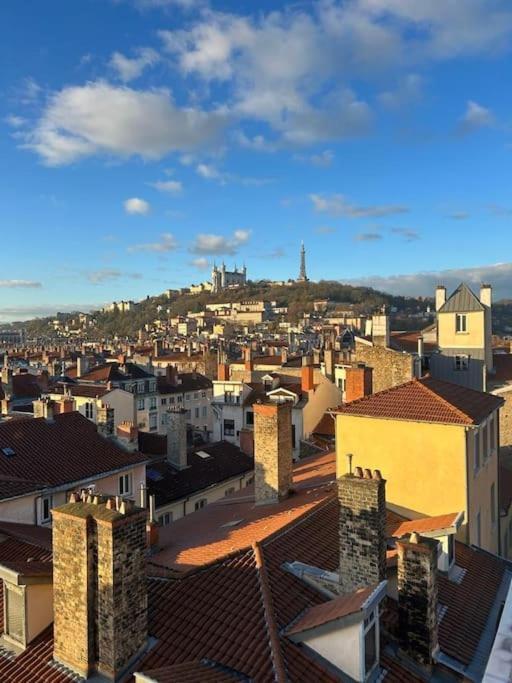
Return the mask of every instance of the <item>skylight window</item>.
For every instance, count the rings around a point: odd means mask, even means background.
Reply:
[[[197,455],[203,459],[207,459],[211,457],[211,455],[204,451],[197,451],[196,454]]]
[[[8,457],[9,458],[13,457],[15,455],[15,451],[12,448],[8,447],[2,447],[1,450],[4,456]]]

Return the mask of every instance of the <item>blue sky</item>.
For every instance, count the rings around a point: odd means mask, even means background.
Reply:
[[[498,296],[512,296],[512,269],[507,252],[512,246],[512,200],[510,193],[512,150],[511,86],[512,7],[507,0],[331,0],[297,3],[184,0],[5,0],[0,19],[0,170],[1,232],[0,321],[94,305],[121,298],[135,299],[208,278],[213,260],[247,265],[249,277],[283,279],[297,276],[300,240],[306,243],[309,277],[368,283],[397,293],[428,294],[440,278],[451,285],[460,279],[492,281]]]

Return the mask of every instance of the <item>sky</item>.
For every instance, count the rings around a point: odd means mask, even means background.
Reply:
[[[96,306],[112,300],[135,299],[209,279],[212,263],[246,264],[249,278],[287,279],[298,276],[300,243],[305,240],[308,277],[369,285],[398,294],[429,295],[440,280],[452,288],[461,280],[493,283],[496,297],[512,297],[512,86],[512,4],[507,0],[322,0],[306,2],[186,0],[2,0],[0,14],[0,322]]]

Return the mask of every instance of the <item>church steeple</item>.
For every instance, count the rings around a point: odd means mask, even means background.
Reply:
[[[308,278],[306,272],[306,255],[305,248],[303,240],[301,243],[300,260],[300,268],[298,280],[300,282],[307,282]]]

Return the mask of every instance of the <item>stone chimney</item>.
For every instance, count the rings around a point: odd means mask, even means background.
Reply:
[[[339,504],[340,574],[340,582],[345,593],[352,592],[359,588],[375,585],[386,579],[386,548],[387,544],[386,525],[385,482],[377,469],[373,473],[368,469],[363,470],[356,466],[354,474],[346,474],[337,479]]]
[[[138,450],[138,429],[133,422],[128,421],[124,421],[117,425],[116,436],[117,440],[125,450],[133,451]]]
[[[255,501],[257,505],[271,504],[276,503],[288,496],[292,483],[292,434],[291,407],[289,403],[276,403],[254,404],[254,450],[255,472]]]
[[[170,364],[166,366],[166,378],[167,382],[173,386],[177,386],[178,384],[178,375],[177,368],[174,366]]]
[[[147,593],[145,567],[146,533],[146,511],[136,507],[128,501],[101,501],[98,496],[85,496],[81,499],[72,493],[70,502],[53,510],[53,593],[54,615],[54,659],[85,678],[96,675],[103,676],[109,680],[118,680],[120,676],[142,653],[147,643]]]
[[[153,358],[157,358],[163,355],[163,340],[159,339],[158,339],[154,341],[153,348]]]
[[[400,634],[401,646],[410,656],[421,664],[428,666],[433,663],[433,656],[438,649],[438,619],[437,615],[438,597],[438,540],[421,537],[415,532],[406,537],[397,541],[396,546],[398,553],[398,597]]]
[[[180,408],[168,411],[167,438],[167,461],[179,470],[184,469],[188,466],[187,455],[187,411]]]
[[[109,437],[114,434],[115,416],[114,408],[113,408],[108,405],[102,404],[97,410],[97,429],[99,434],[105,437]]]
[[[389,316],[386,310],[385,306],[383,306],[381,311],[372,316],[372,340],[374,345],[377,346],[389,347],[390,343],[390,323]]]
[[[86,357],[81,355],[77,357],[76,364],[76,374],[77,378],[79,378],[86,374],[88,369],[88,362]]]
[[[74,412],[76,408],[75,401],[72,396],[65,394],[59,400],[54,403],[54,414],[60,414]]]
[[[303,392],[308,392],[314,390],[314,369],[312,365],[304,365],[301,370],[301,388]]]
[[[482,284],[480,288],[480,302],[484,305],[490,308],[492,307],[492,286],[489,284]]]
[[[333,382],[334,382],[334,349],[325,347],[324,352],[324,360],[325,374],[326,378]]]
[[[435,306],[436,312],[439,311],[441,307],[445,304],[446,300],[446,287],[441,285],[436,286],[435,299]]]
[[[362,365],[346,367],[346,377],[345,402],[350,402],[359,399],[372,393],[372,368]]]
[[[249,346],[244,349],[244,360],[245,370],[249,372],[252,372],[254,368],[252,350],[253,349]]]
[[[54,415],[54,402],[49,397],[38,399],[33,401],[33,408],[34,418],[53,419]]]

